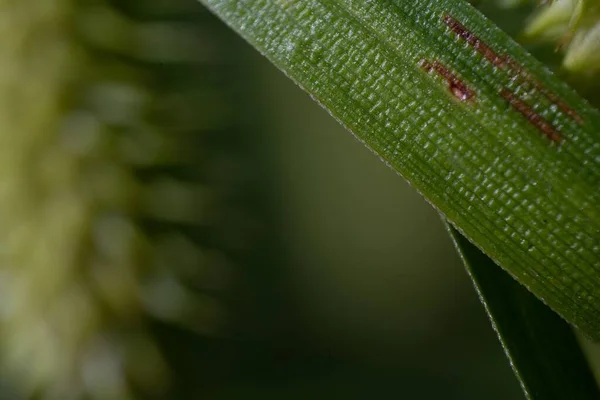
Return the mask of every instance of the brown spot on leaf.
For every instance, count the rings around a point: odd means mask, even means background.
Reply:
[[[483,56],[487,59],[494,65],[500,68],[505,68],[505,60],[492,50],[492,48],[471,32],[463,25],[451,16],[447,14],[443,16],[443,20],[449,28],[461,38],[465,40],[468,43]]]
[[[584,121],[577,112],[563,101],[554,93],[546,88],[519,64],[510,57],[506,55],[502,55],[497,53],[483,41],[450,15],[445,14],[442,18],[444,22],[451,30],[468,43],[485,58],[498,68],[505,70],[508,68],[513,78],[519,79],[524,85],[528,85],[530,89],[534,89],[538,91],[552,103],[557,106],[559,110],[580,124]]]
[[[500,94],[504,99],[508,101],[511,106],[523,116],[535,127],[547,137],[555,143],[560,143],[562,139],[559,132],[548,122],[541,116],[534,111],[533,108],[507,89],[502,87]]]
[[[445,79],[448,84],[448,89],[453,95],[453,96],[462,101],[470,101],[475,98],[475,93],[460,79],[451,71],[446,67],[437,61],[431,62],[423,58],[418,64],[427,72],[436,71],[439,75]]]
[[[579,124],[583,124],[583,119],[574,109],[569,106],[563,101],[555,94],[547,89],[538,81],[532,81],[536,87],[547,99],[558,107],[563,113],[567,115]]]
[[[580,124],[584,122],[579,114],[572,108],[568,105],[554,93],[546,88],[519,64],[511,58],[507,56],[505,56],[507,63],[511,70],[517,74],[516,76],[521,78],[523,83],[538,91],[552,103],[556,105],[562,112]]]

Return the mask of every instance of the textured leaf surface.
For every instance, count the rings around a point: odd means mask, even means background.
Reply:
[[[487,257],[454,229],[448,226],[450,234],[471,278],[514,371],[528,399],[535,400],[569,399],[592,400],[600,398],[600,393],[573,332],[569,325],[534,296],[498,267]]]
[[[336,0],[201,0],[310,94],[373,151],[408,180],[468,238],[562,316],[590,336],[600,338],[600,140],[600,114],[464,1]]]

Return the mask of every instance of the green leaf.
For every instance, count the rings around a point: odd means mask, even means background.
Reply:
[[[468,273],[483,304],[513,369],[528,399],[533,400],[568,399],[591,400],[600,399],[600,393],[575,336],[570,326],[506,273],[496,266],[492,260],[486,256],[449,225],[446,225],[455,245],[465,264]]]
[[[464,0],[372,0],[201,0],[310,94],[361,141],[410,182],[470,240],[565,319],[596,339],[600,337],[600,114]]]

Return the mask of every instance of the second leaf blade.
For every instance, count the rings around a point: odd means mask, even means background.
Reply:
[[[514,371],[528,399],[533,400],[571,399],[586,400],[594,400],[600,398],[600,393],[572,329],[568,324],[498,267],[493,262],[453,228],[446,224],[449,233],[452,238],[491,322],[496,332]]]

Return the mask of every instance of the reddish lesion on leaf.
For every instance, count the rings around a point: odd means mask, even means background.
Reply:
[[[502,55],[497,53],[483,41],[450,15],[444,14],[442,17],[443,22],[459,37],[465,41],[485,58],[495,66],[503,70],[508,70],[511,74],[512,79],[519,79],[522,84],[540,93],[552,103],[557,106],[560,111],[571,118],[578,123],[582,125],[583,121],[581,116],[554,93],[546,88],[519,64],[510,57],[506,55]]]
[[[508,101],[510,105],[531,123],[535,127],[542,133],[552,141],[559,144],[562,140],[560,133],[547,121],[540,115],[534,111],[532,107],[528,105],[528,104],[506,88],[501,88],[500,93],[501,97]]]
[[[431,62],[425,59],[420,59],[419,64],[426,72],[436,71],[441,77],[445,79],[448,84],[448,89],[454,97],[461,101],[472,101],[475,97],[475,93],[460,79],[449,69],[437,61]]]
[[[569,106],[564,102],[555,94],[547,89],[538,81],[534,81],[535,86],[545,97],[559,108],[563,113],[567,115],[579,124],[583,124],[583,119],[574,109]]]
[[[568,105],[554,93],[546,88],[519,64],[511,58],[507,56],[505,56],[507,63],[511,70],[517,74],[516,77],[522,78],[525,83],[530,86],[533,86],[533,89],[538,91],[552,103],[557,106],[559,110],[580,124],[582,124],[583,120],[579,114],[572,108]]]
[[[494,66],[505,69],[506,63],[504,57],[499,56],[495,51],[478,37],[467,29],[467,28],[451,16],[447,14],[444,14],[442,19],[447,26],[455,33],[469,44],[483,56],[491,62]]]

